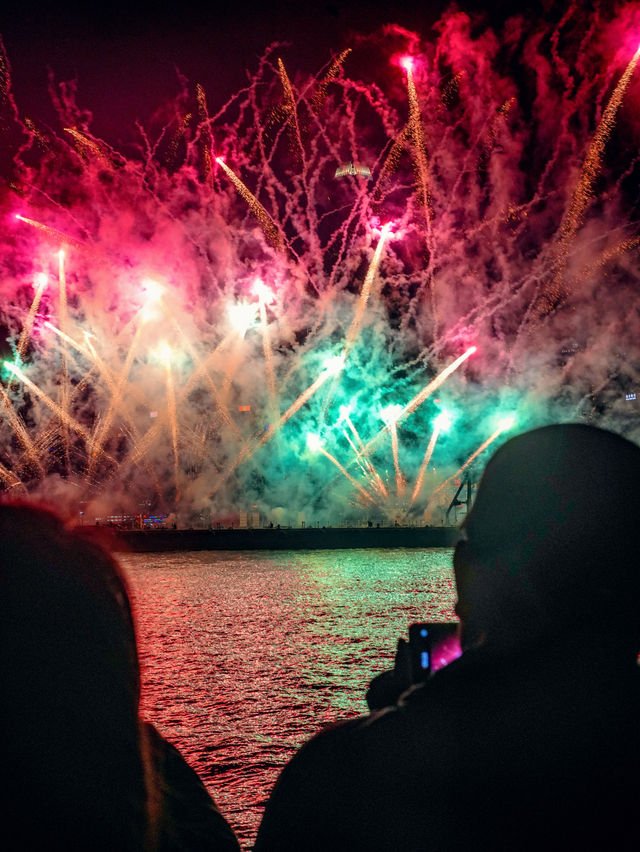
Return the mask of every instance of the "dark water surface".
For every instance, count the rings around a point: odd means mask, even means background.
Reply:
[[[406,634],[410,621],[452,621],[455,596],[450,549],[411,550],[397,549],[287,552],[214,552],[121,555],[134,596],[143,669],[143,713],[179,748],[204,781],[246,849],[251,848],[266,798],[283,764],[303,741],[325,724],[366,711],[365,693],[369,680],[392,664],[397,637]]]

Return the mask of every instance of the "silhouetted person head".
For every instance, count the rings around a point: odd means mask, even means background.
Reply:
[[[105,550],[68,530],[56,516],[28,506],[0,505],[0,681],[2,685],[2,721],[3,833],[6,837],[16,834],[15,849],[143,849],[149,847],[149,801],[138,714],[140,683],[134,628],[126,586],[117,563]]]
[[[483,637],[499,645],[581,629],[625,643],[632,650],[637,647],[640,627],[640,566],[638,558],[638,523],[640,519],[640,448],[616,434],[586,425],[569,424],[542,427],[510,439],[490,458],[480,482],[475,502],[463,526],[466,540],[459,542],[454,559],[459,598],[457,609],[463,628],[463,642],[469,645]]]

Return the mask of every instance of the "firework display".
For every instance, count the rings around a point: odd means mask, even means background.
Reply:
[[[537,25],[515,16],[498,32],[462,11],[448,11],[425,37],[389,25],[339,54],[315,75],[291,68],[276,47],[268,49],[245,88],[211,113],[212,94],[189,84],[157,112],[161,116],[119,149],[92,134],[91,117],[72,86],[51,88],[60,124],[54,129],[22,114],[12,94],[8,60],[2,66],[2,145],[11,165],[2,202],[1,289],[0,484],[5,491],[34,494],[92,518],[111,512],[165,511],[185,525],[255,507],[272,523],[360,521],[440,522],[464,471],[479,476],[489,448],[516,430],[560,420],[593,422],[639,439],[635,392],[640,364],[638,236],[640,6],[626,3],[616,15],[584,17],[572,5],[556,26]]]

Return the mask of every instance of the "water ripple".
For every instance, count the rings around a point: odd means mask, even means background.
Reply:
[[[404,635],[411,620],[451,621],[455,599],[450,549],[419,550],[398,549],[264,553],[215,552],[125,555],[121,558],[129,577],[136,610],[143,679],[143,712],[171,742],[177,745],[201,777],[238,834],[244,848],[250,850],[269,791],[283,765],[303,741],[326,724],[367,711],[364,696],[369,680],[392,664],[398,635]]]

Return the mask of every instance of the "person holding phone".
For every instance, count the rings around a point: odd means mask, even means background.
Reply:
[[[453,557],[462,656],[399,695],[410,669],[411,643],[399,643],[396,671],[386,682],[388,706],[322,731],[306,743],[283,770],[268,801],[254,852],[301,850],[446,850],[635,849],[640,760],[640,574],[637,534],[640,511],[640,447],[616,434],[585,425],[563,424],[538,428],[507,441],[489,460]],[[376,698],[370,687],[369,706],[378,706]]]

